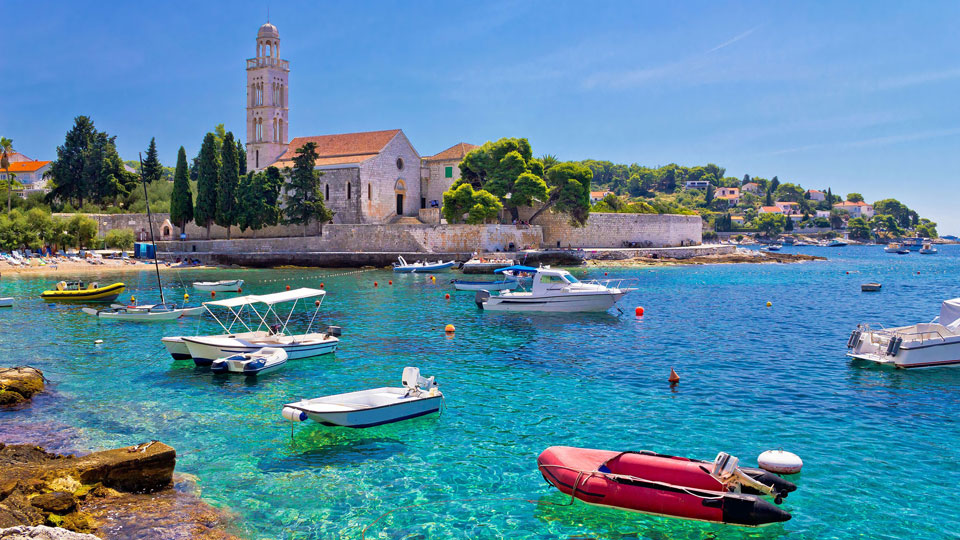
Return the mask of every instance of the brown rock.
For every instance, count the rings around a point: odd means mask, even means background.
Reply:
[[[31,398],[35,394],[43,390],[44,386],[44,380],[42,372],[34,368],[28,367],[16,367],[12,368],[0,368],[0,406],[16,405]]]
[[[176,458],[176,452],[172,447],[157,441],[131,447],[94,453],[80,458],[74,466],[80,473],[80,481],[85,484],[101,483],[105,486],[128,492],[146,492],[155,491],[171,484]]]
[[[64,492],[53,492],[35,496],[30,500],[31,505],[47,512],[58,514],[66,514],[73,510],[78,503],[72,494]]]

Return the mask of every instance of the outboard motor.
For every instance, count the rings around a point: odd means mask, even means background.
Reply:
[[[423,390],[429,391],[430,389],[439,387],[434,377],[425,378],[420,375],[419,367],[405,367],[402,374],[402,383],[404,387],[408,389],[408,393]]]
[[[339,326],[328,326],[326,330],[326,333],[331,336],[338,337],[340,337],[342,333],[342,328]]]
[[[715,459],[710,474],[730,490],[736,492],[754,493],[775,496],[775,504],[781,504],[784,496],[792,490],[787,485],[782,485],[778,482],[772,482],[768,485],[762,482],[770,480],[762,475],[759,479],[741,469],[738,458],[721,451]]]
[[[478,290],[475,295],[475,302],[478,307],[482,309],[483,307],[483,303],[491,296],[489,291],[483,290]]]

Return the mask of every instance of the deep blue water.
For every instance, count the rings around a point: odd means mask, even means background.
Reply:
[[[476,310],[471,293],[455,293],[447,282],[452,276],[395,275],[379,270],[331,276],[339,271],[302,269],[191,271],[163,276],[171,295],[183,295],[182,280],[243,277],[247,294],[324,283],[328,294],[321,311],[324,322],[343,326],[341,349],[335,355],[295,361],[256,382],[214,376],[188,362],[172,362],[159,345],[160,336],[196,333],[197,321],[143,325],[97,322],[74,306],[42,304],[38,296],[50,280],[2,277],[2,295],[18,297],[16,307],[0,312],[0,341],[6,354],[2,365],[29,364],[41,368],[52,382],[52,391],[27,409],[0,413],[0,440],[28,439],[61,448],[102,449],[158,438],[178,449],[178,471],[197,475],[204,500],[235,513],[242,533],[249,538],[359,538],[367,525],[366,538],[656,539],[717,538],[944,538],[960,530],[954,489],[960,482],[959,370],[947,368],[906,372],[852,362],[844,356],[847,336],[858,321],[904,324],[932,320],[943,299],[960,296],[960,246],[946,246],[935,256],[883,254],[881,247],[784,248],[829,256],[830,261],[789,265],[730,265],[608,270],[610,276],[638,276],[641,288],[620,302],[625,314],[548,315],[492,313]],[[542,481],[534,460],[545,447],[559,444],[621,450],[644,449],[710,460],[722,449],[752,465],[761,451],[782,446],[805,459],[798,490],[784,502],[793,520],[763,529],[748,529],[646,516],[574,503]],[[279,417],[282,404],[302,398],[399,383],[402,367],[412,365],[438,378],[449,408],[441,415],[358,431],[306,423],[292,426]],[[142,302],[156,296],[150,271],[123,276]],[[861,294],[859,284],[876,279],[884,284],[880,294]],[[672,389],[666,381],[671,366],[682,376],[680,385]],[[574,270],[578,276],[604,277],[596,270]],[[448,322],[458,327],[452,340],[442,330]],[[645,307],[645,317],[634,317],[635,306]]]

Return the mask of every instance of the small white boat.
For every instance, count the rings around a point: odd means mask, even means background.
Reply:
[[[508,278],[501,281],[469,281],[458,279],[452,280],[451,282],[456,290],[465,291],[470,291],[489,290],[487,291],[512,290],[517,288],[521,285],[518,280]]]
[[[13,305],[13,298],[11,297],[0,297],[0,307],[12,307]]]
[[[924,243],[922,247],[919,251],[920,254],[938,254],[938,249],[934,247],[931,243]]]
[[[443,262],[445,261],[430,262],[418,261],[414,263],[407,263],[403,257],[399,255],[398,262],[393,264],[393,271],[403,273],[420,273],[439,272],[451,268],[455,263],[455,261]]]
[[[768,251],[779,251],[783,248],[781,244],[770,244],[761,249]]]
[[[134,322],[157,322],[174,320],[184,316],[199,314],[198,310],[203,310],[202,306],[190,308],[177,308],[171,305],[161,304],[145,305],[133,306],[113,305],[107,309],[97,309],[86,307],[82,308],[83,312],[97,317],[104,320],[114,320]]]
[[[850,335],[847,345],[849,357],[902,368],[934,367],[960,364],[960,297],[942,302],[939,316],[932,322],[893,328],[872,328],[867,324],[860,324]]]
[[[338,346],[341,329],[337,326],[328,326],[324,332],[311,332],[325,294],[325,290],[306,288],[264,295],[250,295],[203,303],[204,307],[224,330],[224,334],[203,336],[179,336],[180,340],[187,348],[196,365],[201,366],[210,365],[214,360],[240,353],[253,353],[265,347],[279,348],[285,351],[289,359],[307,358],[335,352]],[[287,326],[299,301],[318,298],[315,302],[316,308],[304,333],[287,335]],[[229,327],[219,320],[210,308],[215,306],[227,308],[232,317]],[[280,316],[275,310],[275,304],[293,302],[287,317]],[[241,316],[248,310],[252,319],[260,321],[256,329],[250,328]],[[250,334],[232,333],[232,327],[239,322]],[[272,325],[267,321],[267,317],[279,322]],[[257,305],[263,306],[262,311],[258,310]]]
[[[861,292],[877,292],[881,290],[882,284],[875,282],[865,283],[861,285]]]
[[[894,242],[887,244],[884,248],[884,252],[889,253],[898,253],[903,247],[901,244]]]
[[[255,352],[238,354],[214,360],[211,366],[211,371],[215,373],[240,373],[251,376],[255,376],[275,370],[283,366],[287,361],[288,355],[283,349],[266,347]]]
[[[194,289],[205,291],[222,292],[239,292],[242,288],[244,282],[241,278],[237,280],[203,281],[199,282],[194,282],[192,285]]]
[[[190,360],[192,357],[186,343],[183,340],[185,336],[168,336],[162,338],[161,341],[170,355],[175,360]],[[271,334],[267,331],[253,331],[251,332],[245,332],[229,334],[225,334],[217,336],[207,336],[210,337],[220,337],[229,338],[252,339],[265,338]]]
[[[538,268],[530,292],[512,291],[501,291],[497,296],[482,290],[476,293],[475,301],[480,309],[498,311],[580,312],[601,312],[609,309],[626,294],[637,289],[622,286],[624,282],[636,282],[636,278],[623,279],[580,281],[565,270],[545,268]]]
[[[402,387],[385,387],[328,396],[312,399],[307,399],[285,405],[280,414],[289,421],[303,421],[310,419],[325,425],[358,428],[371,427],[400,421],[440,411],[443,401],[443,395],[433,377],[427,378],[420,377],[419,368],[407,367],[403,370]]]
[[[827,247],[844,247],[848,245],[848,243],[844,241],[836,239],[834,239],[827,244]]]

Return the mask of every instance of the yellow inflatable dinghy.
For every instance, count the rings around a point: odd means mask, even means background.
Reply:
[[[47,301],[72,301],[95,302],[110,302],[117,299],[121,295],[125,289],[125,283],[116,283],[101,287],[95,282],[89,284],[85,287],[82,281],[70,282],[62,281],[57,283],[55,290],[42,291],[41,298]]]

